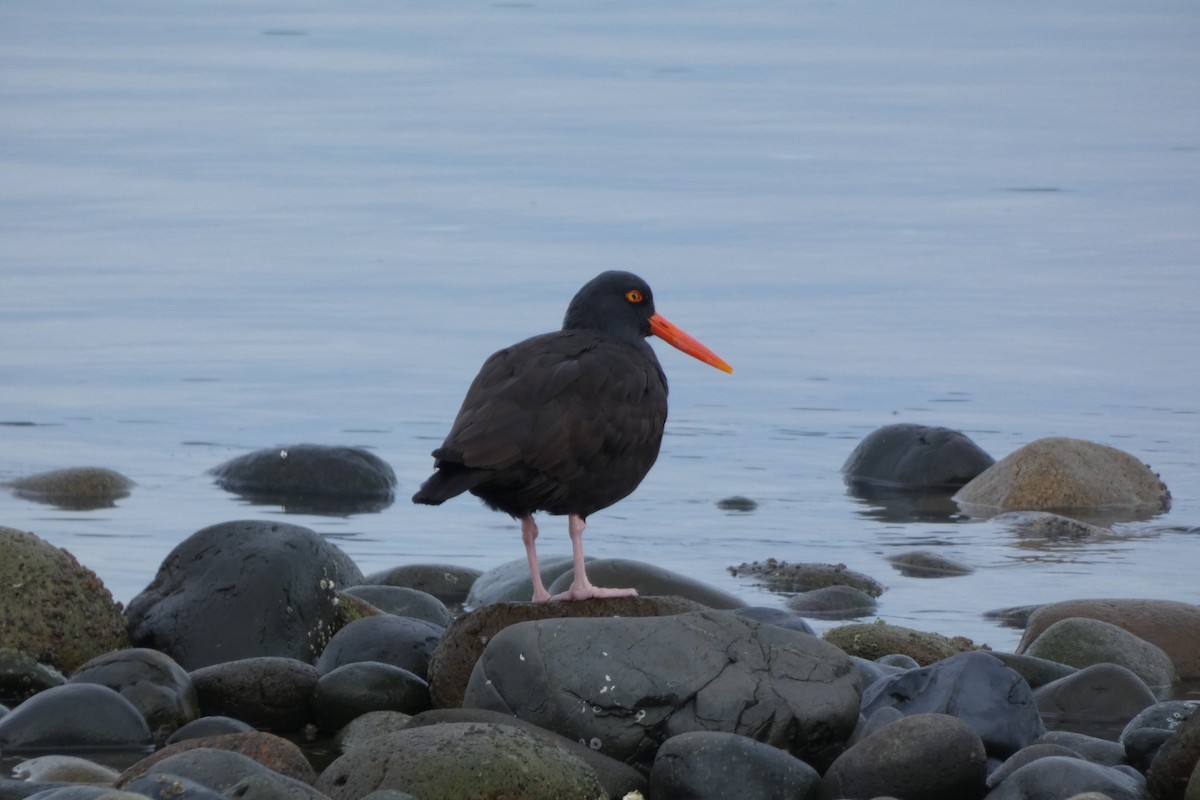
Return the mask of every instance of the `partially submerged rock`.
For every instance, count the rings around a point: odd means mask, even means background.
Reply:
[[[69,510],[89,510],[115,506],[115,500],[126,497],[136,485],[134,481],[113,470],[99,467],[78,467],[49,471],[23,477],[7,483],[19,497]]]
[[[963,433],[948,428],[905,423],[884,426],[867,435],[848,456],[841,470],[849,484],[862,483],[898,488],[947,490],[963,486],[992,465],[995,460]]]
[[[321,513],[357,513],[378,511],[392,504],[397,481],[392,468],[376,455],[360,448],[303,444],[254,451],[227,461],[211,470],[219,486],[257,504],[281,505],[291,511]]]

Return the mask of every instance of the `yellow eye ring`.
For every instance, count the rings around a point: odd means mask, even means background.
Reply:
[[[638,289],[631,289],[625,293],[626,300],[632,303],[641,303],[643,300],[643,295]]]

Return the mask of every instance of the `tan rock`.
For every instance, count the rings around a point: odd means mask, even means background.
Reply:
[[[1170,505],[1170,494],[1166,486],[1149,467],[1130,454],[1112,447],[1070,438],[1046,438],[1030,443],[1002,459],[962,488],[953,498],[960,506],[1004,510],[1031,510],[1115,508],[1165,510]]]

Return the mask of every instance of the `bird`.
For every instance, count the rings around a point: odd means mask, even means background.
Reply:
[[[414,493],[413,503],[435,505],[468,491],[487,506],[519,520],[536,602],[634,596],[637,590],[593,586],[586,576],[582,538],[588,515],[610,506],[635,491],[658,457],[667,415],[667,379],[647,337],[653,335],[705,363],[732,374],[732,367],[693,337],[657,313],[649,284],[630,271],[605,271],[584,285],[569,303],[561,330],[534,336],[495,353],[486,360],[469,388],[443,445],[432,451],[435,472]],[[575,572],[569,589],[552,597],[541,580],[535,543],[539,533],[533,514],[538,511],[567,516]]]

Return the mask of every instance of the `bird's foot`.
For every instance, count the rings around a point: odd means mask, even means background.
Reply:
[[[579,584],[573,583],[569,589],[549,598],[549,602],[557,602],[580,601],[591,599],[601,599],[625,597],[633,597],[639,595],[635,588],[614,588],[598,587],[591,584]]]

